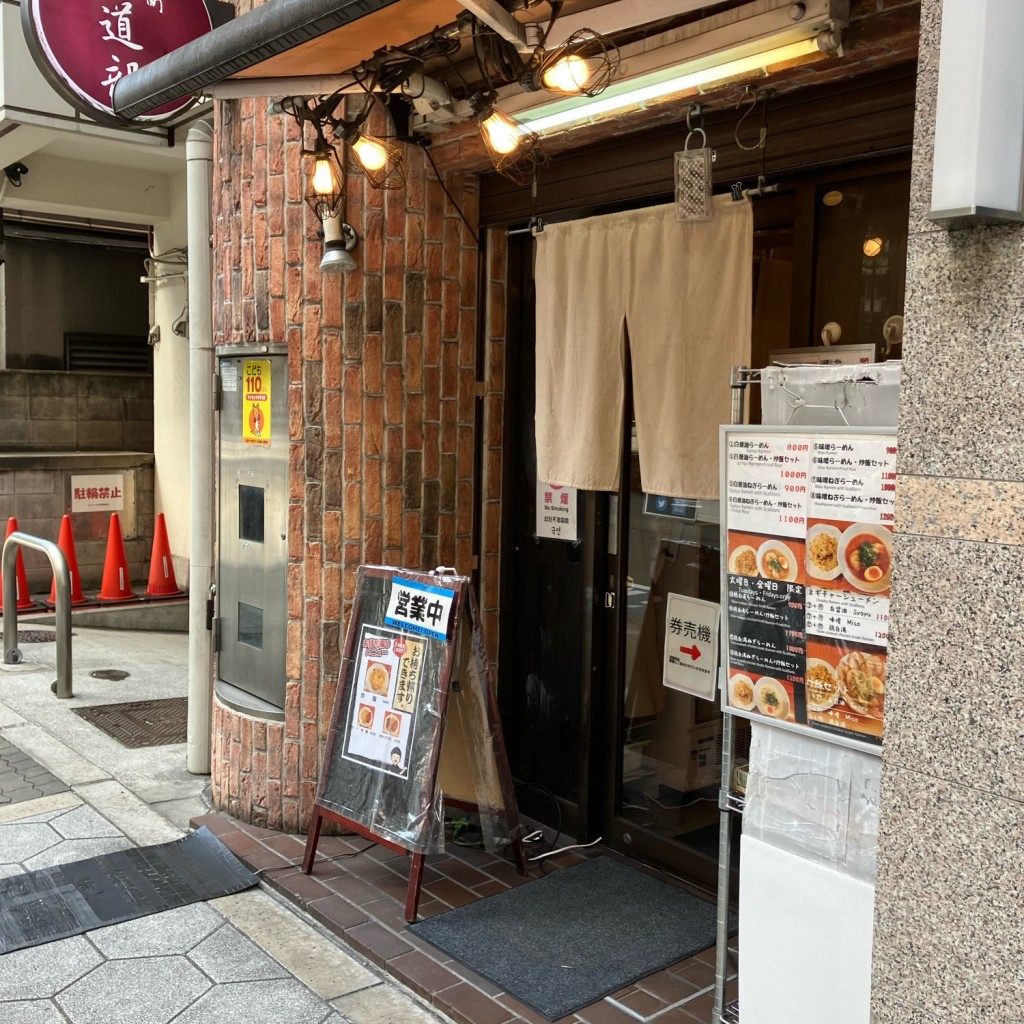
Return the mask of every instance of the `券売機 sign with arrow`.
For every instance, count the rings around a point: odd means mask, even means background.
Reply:
[[[720,606],[716,603],[669,593],[666,604],[665,639],[663,682],[665,686],[708,700],[715,700],[718,674]]]

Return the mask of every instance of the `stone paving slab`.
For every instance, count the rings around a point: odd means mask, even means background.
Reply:
[[[297,1024],[318,1024],[337,1015],[332,1007],[207,904],[199,903],[0,956],[0,1024],[48,1024],[55,1022],[83,1024],[168,1024],[171,1020],[188,1022],[276,1020],[284,1024],[294,1018]],[[39,802],[25,804],[26,818],[0,823],[0,846],[3,874],[23,872],[47,863],[63,863],[110,848],[127,848],[133,845],[110,821],[86,803],[46,808]],[[294,1009],[281,1014],[268,1012],[274,1000],[287,995]]]
[[[338,997],[360,996],[353,1004],[361,1024],[439,1024],[438,1016],[418,1004],[413,997],[393,987],[289,908],[265,892],[251,891],[207,903],[198,903],[0,956],[0,1024],[262,1024],[351,1024]],[[25,803],[22,819],[0,821],[0,874],[23,872],[44,857],[55,863],[71,860],[88,844],[134,845],[109,818],[69,793]],[[132,796],[103,782],[103,794],[120,817],[130,818]]]
[[[67,791],[69,787],[26,753],[0,736],[0,806],[37,799],[46,796]]]

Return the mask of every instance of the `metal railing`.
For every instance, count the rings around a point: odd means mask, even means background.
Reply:
[[[5,664],[20,664],[23,655],[18,647],[16,570],[18,547],[24,547],[44,553],[50,561],[56,584],[56,609],[55,618],[56,632],[57,678],[51,687],[59,699],[72,698],[71,603],[71,587],[70,572],[64,555],[56,543],[15,531],[6,538],[0,558],[0,580],[2,584],[3,606],[3,660]]]

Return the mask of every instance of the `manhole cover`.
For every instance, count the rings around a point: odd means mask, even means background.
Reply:
[[[18,631],[18,643],[48,643],[56,641],[56,633],[51,631],[39,630],[32,630]]]
[[[114,738],[127,747],[136,748],[187,742],[187,697],[182,697],[79,708],[71,708],[74,712]]]
[[[129,677],[129,673],[122,670],[107,669],[109,670],[98,670],[90,672],[89,675],[93,678],[110,681],[118,681],[123,680]]]

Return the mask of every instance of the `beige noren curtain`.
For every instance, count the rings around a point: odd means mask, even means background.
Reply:
[[[645,493],[710,499],[718,497],[718,425],[730,421],[730,367],[749,363],[751,324],[752,215],[749,201],[736,202],[727,196],[715,198],[713,220],[698,224],[677,222],[673,205],[549,225],[537,237],[536,283],[537,299],[536,427],[538,476],[542,481],[594,490],[617,491],[624,398],[625,338],[628,329],[642,483]]]

